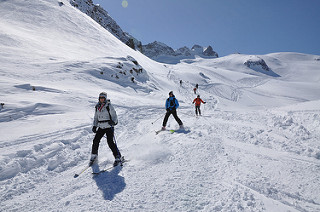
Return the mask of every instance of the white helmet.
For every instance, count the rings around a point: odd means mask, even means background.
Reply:
[[[99,95],[99,99],[102,98],[108,99],[107,98],[107,93],[105,92],[101,92]]]

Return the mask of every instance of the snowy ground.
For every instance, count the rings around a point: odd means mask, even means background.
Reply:
[[[44,0],[36,2],[14,0],[0,2],[0,101],[5,104],[0,109],[0,211],[233,211],[320,211],[320,72],[320,56],[291,53],[278,53],[261,56],[277,76],[243,66],[244,62],[258,56],[242,55],[231,55],[223,58],[186,60],[176,65],[159,64],[128,48],[90,19],[64,1],[63,7],[54,1]],[[113,159],[104,139],[99,150],[99,163],[74,179],[74,174],[80,172],[88,164],[93,136],[91,131],[94,106],[101,91],[106,91],[118,114],[119,122],[115,130],[118,146],[129,162],[108,172],[95,176],[90,172],[109,167]],[[186,127],[185,131],[155,133],[161,126],[165,111],[163,103],[172,89],[180,103],[178,114]],[[195,97],[192,90],[195,83],[199,84],[199,94],[208,103],[201,106],[203,116],[195,117],[192,101]],[[170,116],[167,129],[178,129],[177,122]],[[130,82],[133,75],[135,83]],[[181,78],[184,84],[178,84]]]

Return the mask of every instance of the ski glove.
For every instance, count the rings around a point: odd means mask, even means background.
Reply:
[[[97,127],[95,126],[92,127],[92,132],[95,133],[97,132]]]

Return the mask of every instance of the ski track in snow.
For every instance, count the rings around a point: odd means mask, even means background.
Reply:
[[[42,106],[53,109],[47,114],[31,110],[27,107],[20,109],[24,114],[8,121],[7,116],[3,116],[1,121],[12,126],[30,121],[44,123],[57,120],[67,126],[63,131],[58,127],[46,133],[19,134],[1,142],[0,147],[7,150],[1,155],[0,166],[0,183],[1,187],[0,208],[5,211],[78,211],[80,207],[88,211],[94,210],[109,211],[117,207],[124,211],[320,211],[320,201],[318,193],[320,166],[319,139],[320,115],[318,110],[285,111],[273,109],[246,111],[245,112],[222,110],[220,104],[221,97],[236,102],[241,95],[233,100],[228,86],[218,92],[217,84],[209,85],[199,91],[208,103],[202,106],[203,117],[194,117],[192,83],[184,82],[183,86],[176,88],[175,92],[181,105],[177,111],[187,130],[171,133],[167,131],[155,135],[155,131],[160,129],[165,112],[162,105],[148,105],[130,104],[133,99],[124,99],[125,103],[115,105],[120,122],[115,131],[118,144],[123,155],[130,161],[123,166],[96,176],[91,175],[91,168],[77,178],[73,178],[88,162],[93,136],[91,132],[91,121],[81,119],[64,123],[59,119],[60,107]],[[104,138],[99,151],[99,163],[93,169],[102,169],[109,166],[113,160]],[[174,119],[170,117],[167,128],[175,130],[178,126]],[[178,84],[178,79],[171,71],[166,78]],[[78,80],[93,81],[91,77],[77,76]],[[89,99],[91,107],[84,110],[92,110],[95,102]],[[82,112],[75,116],[88,116]],[[40,96],[51,89],[44,89]],[[11,110],[2,110],[9,115]],[[103,78],[98,84],[104,85]],[[25,94],[31,91],[25,89]],[[216,94],[221,94],[219,100]]]
[[[173,211],[265,211],[269,207],[281,209],[285,208],[289,211],[307,211],[320,209],[319,199],[316,195],[303,195],[306,190],[310,191],[320,184],[318,176],[320,164],[313,154],[317,138],[319,138],[319,115],[305,113],[303,117],[314,116],[316,123],[302,127],[298,125],[305,120],[294,121],[295,113],[283,115],[267,111],[268,116],[254,112],[249,114],[239,114],[232,112],[214,112],[212,116],[204,116],[197,118],[192,116],[180,115],[187,128],[186,132],[165,132],[155,135],[154,130],[158,129],[162,119],[150,127],[151,119],[145,118],[157,114],[164,115],[163,109],[152,109],[145,107],[138,108],[119,108],[120,118],[127,124],[116,127],[117,140],[123,155],[131,160],[123,166],[97,176],[90,175],[91,170],[86,172],[76,179],[72,177],[74,173],[86,164],[92,137],[88,131],[88,126],[79,126],[77,131],[70,129],[49,135],[26,137],[22,143],[36,139],[43,140],[43,145],[35,145],[33,150],[19,151],[14,155],[5,156],[6,166],[2,168],[1,191],[1,208],[5,210],[32,210],[41,211],[42,207],[50,211],[76,210],[79,206],[94,210],[96,204],[101,201],[106,201],[100,211],[110,210],[116,207],[121,208],[125,211],[152,211],[156,210]],[[100,156],[102,167],[112,163],[112,158],[103,141],[99,151],[109,154]],[[174,129],[177,125],[171,116],[167,127]],[[9,172],[10,165],[13,171],[21,170],[17,173]],[[299,140],[308,141],[310,146],[304,144]],[[22,204],[19,199],[30,199]],[[90,189],[95,186],[99,189]]]
[[[172,134],[166,130],[155,136],[155,131],[160,129],[165,112],[161,105],[115,105],[121,123],[116,128],[116,138],[122,154],[131,161],[120,167],[96,176],[90,174],[93,170],[89,169],[76,179],[72,177],[87,164],[93,137],[90,122],[76,122],[78,125],[61,130],[26,135],[21,137],[2,141],[0,147],[5,148],[7,153],[1,155],[0,167],[1,201],[1,209],[8,211],[24,210],[47,211],[75,211],[79,209],[95,210],[98,204],[101,211],[108,211],[117,207],[125,211],[300,211],[320,211],[320,200],[316,189],[319,184],[319,138],[320,116],[319,111],[285,111],[273,109],[245,112],[220,110],[219,101],[215,95],[219,93],[215,84],[213,89],[209,86],[199,92],[211,103],[202,106],[203,117],[195,117],[191,103],[194,97],[192,83],[186,82],[176,92],[181,105],[177,112],[186,127],[186,131],[177,131]],[[110,165],[113,159],[105,141],[101,141],[99,164],[92,169],[102,169]],[[10,119],[10,123],[20,122],[30,118],[30,114],[34,114],[34,110],[20,109],[25,114],[16,119]],[[38,113],[39,119],[46,119],[48,115],[55,116],[60,109],[56,107],[51,114]],[[167,128],[175,130],[178,126],[174,119],[170,117]],[[177,83],[178,78],[170,72],[166,77]],[[224,95],[228,94],[228,89],[219,91]]]

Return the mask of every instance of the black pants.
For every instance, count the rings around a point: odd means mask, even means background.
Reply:
[[[97,132],[93,140],[92,149],[92,154],[98,154],[99,144],[102,137],[106,134],[107,138],[107,141],[108,145],[112,152],[115,158],[117,157],[115,156],[121,156],[120,152],[117,147],[113,140],[114,136],[114,133],[113,128],[108,128],[104,129],[98,128]]]
[[[182,121],[181,121],[177,115],[177,113],[175,109],[173,110],[168,110],[164,118],[163,122],[163,126],[165,127],[167,123],[169,116],[172,114],[175,119],[178,123],[179,125],[183,125]]]
[[[201,113],[200,106],[195,106],[195,112],[197,116],[199,112],[199,115],[201,115]]]

